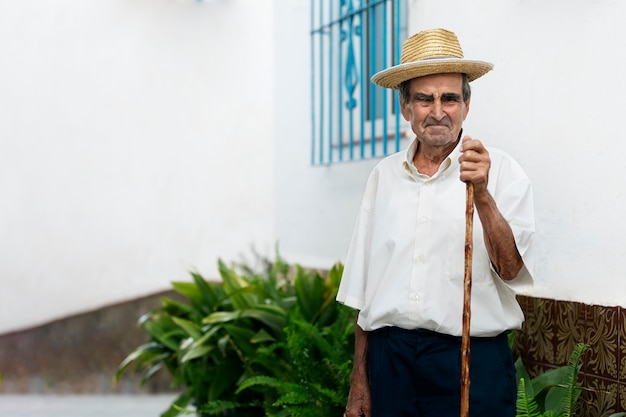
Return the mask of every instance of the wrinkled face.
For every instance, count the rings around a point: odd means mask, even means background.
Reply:
[[[416,78],[410,81],[409,101],[405,102],[401,99],[401,109],[403,117],[411,124],[412,129],[422,146],[429,147],[438,147],[453,146],[458,138],[464,121],[469,111],[469,102],[463,102],[462,85],[462,74],[447,74],[430,75]]]

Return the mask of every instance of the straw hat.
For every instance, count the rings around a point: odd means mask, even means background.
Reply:
[[[370,80],[374,83],[385,88],[397,89],[401,83],[407,80],[431,74],[446,73],[466,73],[470,82],[476,79],[493,69],[493,64],[487,62],[463,59],[463,53],[457,37],[453,32],[443,29],[432,29],[420,32],[408,38],[403,44],[401,54],[401,63],[376,73]]]

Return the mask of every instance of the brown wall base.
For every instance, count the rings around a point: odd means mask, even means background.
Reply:
[[[624,327],[626,315],[626,309],[619,307],[607,307],[570,302],[520,296],[518,299],[527,317],[522,330],[516,334],[515,352],[520,353],[525,365],[532,377],[543,371],[559,366],[567,365],[570,355],[575,345],[580,342],[588,343],[591,348],[584,354],[579,383],[585,387],[592,388],[596,391],[583,392],[579,416],[588,417],[606,417],[615,412],[626,411],[626,331]]]
[[[174,391],[171,386],[171,379],[166,371],[161,371],[145,387],[139,387],[139,378],[131,371],[126,374],[117,386],[113,386],[112,379],[118,365],[132,350],[147,340],[147,336],[137,325],[138,318],[151,309],[160,305],[160,296],[177,297],[173,292],[167,292],[108,307],[92,312],[56,321],[39,327],[0,336],[0,393],[27,393],[46,394],[91,393],[101,394],[112,393],[145,393]]]

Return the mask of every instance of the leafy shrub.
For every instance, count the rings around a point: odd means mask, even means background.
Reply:
[[[192,282],[173,282],[173,289],[188,301],[179,302],[167,297],[162,297],[162,306],[146,314],[138,322],[149,337],[149,341],[135,349],[119,366],[114,379],[115,383],[132,364],[142,375],[141,382],[145,383],[157,372],[164,368],[172,375],[174,383],[185,390],[161,417],[172,417],[184,412],[195,412],[199,415],[276,416],[321,416],[341,414],[348,394],[348,376],[352,366],[355,311],[335,302],[343,265],[337,264],[325,275],[286,264],[278,254],[275,262],[265,261],[261,272],[255,272],[246,265],[226,265],[222,260],[218,262],[222,282],[207,282],[200,274],[192,273]]]
[[[270,388],[266,394],[271,400],[266,410],[268,416],[281,416],[308,417],[341,415],[344,410],[349,390],[349,377],[352,365],[355,318],[353,311],[340,305],[337,316],[329,325],[321,327],[304,319],[299,312],[289,316],[285,339],[277,344],[284,351],[290,366],[289,378],[274,376],[256,376],[243,381],[238,390],[240,392],[259,386]]]

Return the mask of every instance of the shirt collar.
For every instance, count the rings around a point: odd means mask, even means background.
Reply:
[[[436,174],[432,178],[439,176],[442,173],[459,166],[458,157],[460,155],[461,139],[463,131],[461,130],[457,144],[454,149],[441,164]],[[413,159],[419,144],[417,138],[415,138],[407,150],[402,164],[405,171],[411,175],[423,176],[417,170],[413,163]]]

